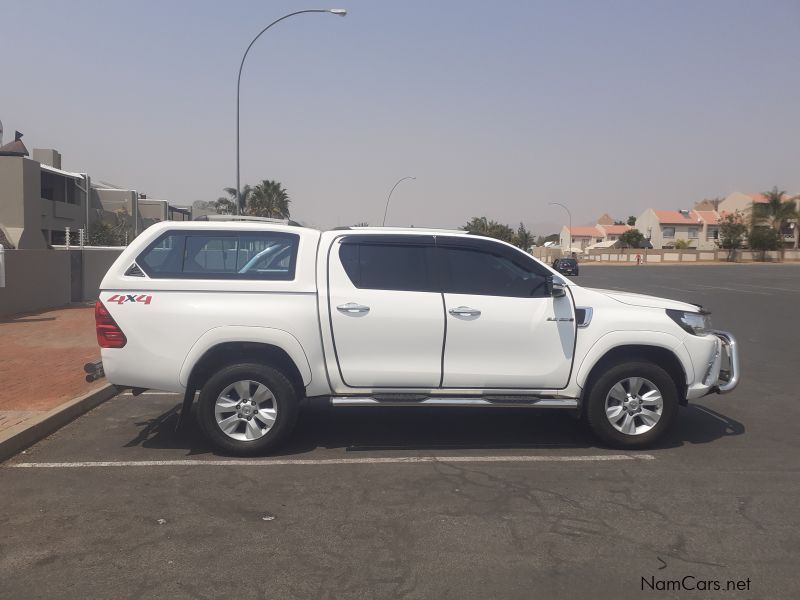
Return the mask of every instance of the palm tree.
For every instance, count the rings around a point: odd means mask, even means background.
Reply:
[[[287,191],[279,182],[272,180],[264,180],[253,188],[252,194],[249,199],[248,214],[255,216],[284,219],[288,219],[290,215],[289,205],[291,201]]]
[[[752,225],[756,226],[758,222],[766,224],[775,230],[779,236],[781,253],[783,253],[783,229],[789,221],[798,218],[797,206],[794,200],[784,200],[788,193],[775,187],[771,191],[762,193],[766,202],[760,203],[754,202],[752,209]]]
[[[236,193],[236,188],[228,187],[223,189],[230,197],[219,197],[215,207],[218,214],[233,214],[235,205]],[[238,214],[246,214],[248,203],[253,193],[253,188],[246,184],[239,195],[238,210]]]

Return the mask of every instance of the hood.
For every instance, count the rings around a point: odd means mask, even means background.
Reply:
[[[594,292],[599,293],[624,304],[651,308],[672,309],[693,312],[698,312],[699,308],[697,305],[670,299],[621,291],[587,288]]]

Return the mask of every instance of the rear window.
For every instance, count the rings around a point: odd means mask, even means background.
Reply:
[[[565,259],[560,259],[559,264],[563,266],[573,267],[577,265],[577,261],[574,259],[569,258]]]
[[[282,232],[243,232],[173,231],[162,235],[139,255],[137,262],[150,278],[288,280],[294,280],[299,235]]]

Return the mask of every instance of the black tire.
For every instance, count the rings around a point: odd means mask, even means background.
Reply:
[[[251,363],[245,363],[226,366],[213,375],[205,384],[200,393],[197,409],[198,424],[208,440],[217,448],[226,453],[241,456],[263,454],[276,449],[287,440],[295,425],[299,411],[299,399],[294,386],[284,374],[272,367]],[[221,430],[215,416],[215,405],[219,395],[230,385],[241,380],[249,380],[263,384],[271,391],[277,411],[274,423],[268,431],[260,438],[246,441],[234,439]]]
[[[586,396],[586,418],[592,431],[601,442],[611,447],[631,449],[643,448],[653,444],[668,430],[677,413],[678,405],[678,392],[674,381],[664,369],[657,365],[648,361],[629,361],[612,366],[592,382]],[[612,389],[617,383],[631,377],[640,377],[650,381],[657,387],[662,399],[662,410],[661,417],[649,431],[633,435],[617,430],[606,415],[606,400]],[[636,424],[645,423],[640,417],[636,417]]]

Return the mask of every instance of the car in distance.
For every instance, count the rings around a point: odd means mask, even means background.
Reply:
[[[554,260],[552,267],[553,269],[562,274],[566,275],[579,276],[579,267],[576,258],[562,257]]]
[[[697,305],[643,295],[585,288],[561,279],[558,273],[509,243],[457,231],[378,228],[348,228],[322,232],[289,224],[241,221],[167,222],[152,225],[125,249],[103,278],[96,307],[96,328],[104,372],[113,385],[184,393],[183,419],[199,391],[196,414],[202,431],[219,449],[234,454],[265,453],[278,447],[291,434],[302,398],[325,397],[335,406],[527,407],[569,411],[583,417],[604,445],[637,449],[654,443],[668,430],[680,406],[710,393],[725,393],[736,387],[739,377],[737,344],[732,334],[710,329],[709,314]]]

